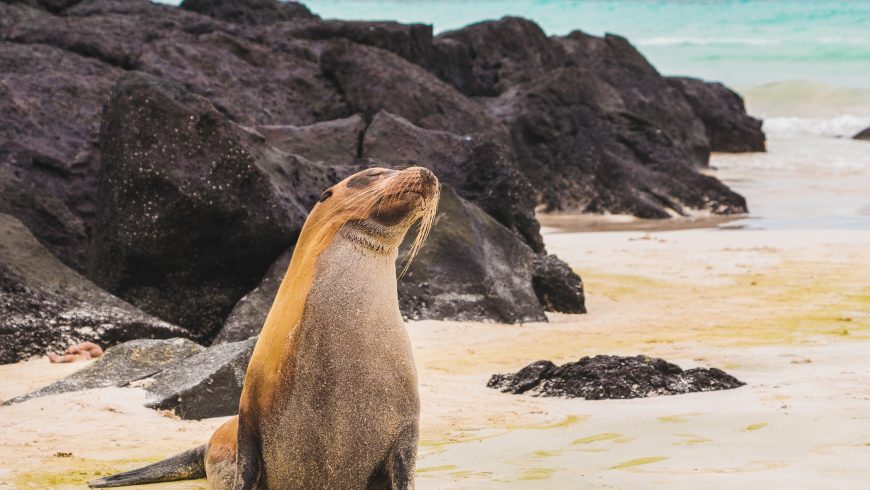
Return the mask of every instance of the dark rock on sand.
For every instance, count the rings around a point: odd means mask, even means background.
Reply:
[[[870,127],[869,127],[861,131],[852,137],[854,138],[852,139],[870,141]]]
[[[100,207],[92,245],[89,273],[100,285],[148,312],[189,329],[200,340],[212,339],[235,303],[255,286],[273,260],[296,240],[307,213],[321,191],[333,183],[336,176],[329,169],[267,146],[259,136],[231,123],[207,101],[186,91],[182,87],[141,73],[132,73],[120,79],[105,110],[101,140],[104,163],[100,177]]]
[[[646,218],[666,218],[676,214],[687,214],[687,207],[726,214],[745,212],[745,201],[715,179],[700,175],[694,167],[707,164],[710,148],[704,125],[680,92],[671,86],[625,39],[618,36],[593,37],[577,31],[563,37],[548,37],[528,19],[507,18],[484,22],[439,35],[438,39],[459,43],[471,55],[472,83],[450,81],[466,94],[489,96],[477,99],[487,105],[489,115],[504,124],[510,131],[517,167],[530,180],[547,210],[627,213]],[[468,61],[461,56],[457,58],[463,65]]]
[[[168,338],[188,335],[185,330],[148,315],[129,304],[111,295],[63,264],[39,243],[21,222],[7,215],[0,214],[0,363],[12,363],[51,351],[61,352],[69,346],[89,340],[106,348],[127,340],[141,338]]]
[[[572,270],[569,265],[554,255],[541,254],[535,257],[533,273],[533,286],[537,296],[545,310],[566,313],[586,313],[584,290],[582,281],[579,275]]]
[[[248,363],[253,352],[257,338],[242,341],[216,345],[183,360],[143,382],[142,386],[149,392],[149,401],[147,406],[157,409],[170,410],[183,419],[200,419],[212,417],[234,415],[238,413],[240,396]]]
[[[680,77],[668,77],[668,82],[680,91],[689,103],[697,116],[703,121],[712,151],[729,152],[765,152],[765,136],[761,129],[762,121],[747,114],[742,97],[722,84],[715,82],[707,82],[699,79]]]
[[[322,122],[304,126],[280,125],[270,125],[254,126],[255,130],[264,136],[266,143],[285,152],[299,155],[313,161],[321,161],[333,165],[352,165],[356,164],[363,132],[366,128],[366,122],[359,114],[346,118]]]
[[[414,163],[428,167],[436,174],[441,182],[452,186],[462,197],[475,203],[502,224],[516,233],[537,253],[545,249],[540,233],[540,226],[535,217],[535,192],[525,177],[515,169],[507,157],[507,151],[487,136],[479,134],[459,135],[445,131],[424,129],[414,125],[405,119],[381,110],[376,114],[365,133],[362,145],[362,157],[392,166],[402,166]]]
[[[400,306],[403,314],[412,319],[442,319],[515,323],[547,320],[544,311],[532,287],[534,252],[514,234],[474,204],[463,199],[448,185],[443,185],[438,211],[431,234],[405,275],[398,283]],[[400,252],[400,258],[404,256],[413,237],[410,232]]]
[[[672,138],[650,119],[631,113],[620,92],[609,89],[609,84],[578,68],[563,68],[540,76],[536,81],[516,88],[493,102],[491,108],[510,126],[519,168],[533,184],[547,210],[573,210],[597,213],[625,213],[644,218],[667,218],[673,215],[687,213],[686,208],[707,210],[721,214],[745,213],[745,200],[713,177],[702,175],[693,166],[697,161],[672,143]],[[683,110],[672,112],[671,117],[692,119],[688,105],[683,101]]]
[[[537,361],[513,374],[493,375],[487,386],[509,393],[530,393],[536,396],[552,396],[573,398],[580,397],[590,400],[635,398],[720,390],[737,388],[746,384],[716,368],[697,368],[685,370],[662,359],[643,356],[630,357],[599,355],[594,357],[583,357],[579,361],[558,366],[549,361]]]
[[[293,250],[291,249],[284,253],[271,265],[258,286],[241,298],[231,311],[218,335],[213,343],[221,343],[241,341],[259,335],[274,301],[281,283],[288,269]]]
[[[16,403],[38,397],[74,391],[114,386],[125,386],[132,382],[151,376],[179,362],[183,359],[202,351],[203,347],[187,339],[175,338],[163,340],[132,340],[107,349],[103,355],[88,366],[61,380],[33,392],[8,400],[4,404]]]
[[[265,25],[299,19],[306,19],[315,17],[305,5],[294,1],[289,2],[274,0],[184,0],[179,7],[183,9],[214,17],[224,21],[248,25]]]

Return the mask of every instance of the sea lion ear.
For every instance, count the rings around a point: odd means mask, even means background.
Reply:
[[[333,194],[333,191],[330,189],[326,189],[321,195],[318,202],[323,202],[330,198]]]

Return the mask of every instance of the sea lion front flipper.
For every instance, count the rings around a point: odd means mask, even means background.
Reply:
[[[260,449],[259,441],[250,424],[249,419],[240,412],[238,426],[238,437],[236,459],[236,472],[233,490],[252,490],[265,487],[260,482],[262,475]]]
[[[391,490],[413,490],[414,486],[414,477],[418,439],[418,432],[416,421],[407,426],[400,434],[394,443],[385,463],[385,467],[389,480]]]

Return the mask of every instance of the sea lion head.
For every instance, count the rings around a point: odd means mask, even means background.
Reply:
[[[341,225],[345,236],[378,253],[390,253],[396,250],[410,227],[419,220],[419,231],[408,255],[407,264],[418,251],[432,226],[440,193],[439,181],[432,172],[422,167],[412,167],[402,170],[374,167],[354,174],[324,191],[308,218],[308,222],[314,227]]]

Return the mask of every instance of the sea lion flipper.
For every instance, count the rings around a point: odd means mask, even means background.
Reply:
[[[394,443],[385,463],[386,470],[392,490],[413,490],[414,486],[414,476],[418,436],[417,422],[408,425],[399,435]]]
[[[233,486],[233,490],[251,490],[262,487],[262,485],[258,485],[262,475],[261,468],[261,460],[259,450],[259,445],[254,431],[250,424],[249,419],[240,412],[238,426],[238,435],[235,480]]]

